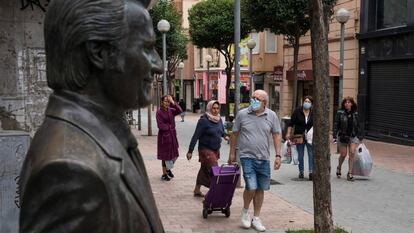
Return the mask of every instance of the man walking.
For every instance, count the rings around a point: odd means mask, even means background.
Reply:
[[[275,170],[279,169],[281,164],[281,158],[280,154],[281,144],[281,130],[279,120],[275,112],[267,108],[268,96],[266,92],[262,90],[256,90],[252,95],[249,107],[241,110],[237,115],[233,128],[233,133],[231,139],[229,159],[229,163],[235,162],[236,156],[236,147],[237,147],[243,171],[243,175],[245,182],[245,190],[243,194],[244,206],[242,213],[242,224],[244,228],[248,228],[252,227],[261,232],[266,230],[259,217],[264,197],[264,190],[270,190],[270,155],[269,146],[270,142],[269,137],[271,135],[273,140],[276,154],[274,165]],[[253,219],[250,218],[249,211],[249,205],[253,199],[254,213]]]

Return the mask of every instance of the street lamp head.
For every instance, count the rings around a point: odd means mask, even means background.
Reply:
[[[165,33],[169,31],[170,29],[170,24],[167,20],[163,19],[161,20],[157,23],[157,28],[161,33]]]
[[[212,60],[212,56],[208,54],[205,56],[205,60],[208,62],[211,62]]]
[[[256,45],[256,42],[252,39],[250,39],[247,43],[247,47],[250,49],[254,49]]]
[[[184,62],[180,62],[178,65],[179,70],[180,69],[183,69],[184,67]]]
[[[348,10],[344,8],[341,8],[337,11],[335,16],[337,21],[342,24],[342,23],[346,23],[348,20],[350,16],[350,14]]]

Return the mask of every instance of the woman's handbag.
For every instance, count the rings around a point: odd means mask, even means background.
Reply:
[[[292,142],[295,144],[303,144],[304,140],[304,134],[294,134],[292,138]]]

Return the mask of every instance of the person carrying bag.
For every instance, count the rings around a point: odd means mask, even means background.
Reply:
[[[303,106],[296,109],[291,116],[287,132],[287,136],[295,145],[298,154],[299,166],[298,164],[299,172],[299,179],[304,179],[304,151],[306,145],[308,155],[309,175],[309,180],[313,179],[312,171],[313,173],[313,151],[312,144],[307,141],[307,135],[313,126],[313,117],[312,110],[313,98],[310,96],[305,96],[303,100]],[[293,129],[293,134],[291,133]]]

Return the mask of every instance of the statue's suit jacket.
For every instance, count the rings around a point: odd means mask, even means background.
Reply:
[[[52,94],[49,101],[44,122],[35,135],[23,166],[20,179],[21,200],[20,233],[35,233],[39,232],[70,233],[76,232],[83,233],[119,233],[164,232],[149,182],[142,158],[137,148],[128,152],[111,130],[90,111],[78,105],[72,100],[63,96]]]

